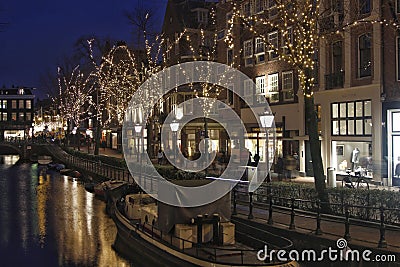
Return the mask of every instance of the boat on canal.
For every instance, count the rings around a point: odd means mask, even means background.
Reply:
[[[47,165],[51,163],[52,161],[52,157],[47,155],[40,155],[42,156],[38,156],[37,162],[39,163],[37,164],[43,165]]]
[[[118,240],[121,240],[124,251],[131,251],[133,255],[139,255],[151,259],[155,259],[164,266],[209,266],[218,267],[233,266],[300,266],[294,261],[281,262],[274,259],[268,262],[258,260],[257,255],[259,251],[235,240],[235,225],[230,220],[230,194],[214,202],[204,206],[189,208],[171,206],[157,201],[150,195],[142,193],[124,195],[117,200],[110,211],[118,230]],[[282,244],[287,244],[282,247],[270,245],[273,249],[290,249],[293,245],[291,241],[282,237]],[[274,235],[272,239],[276,240],[278,236]]]

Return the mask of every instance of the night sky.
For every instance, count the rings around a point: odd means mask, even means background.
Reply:
[[[0,22],[7,22],[6,27],[0,28],[0,88],[4,85],[7,87],[16,86],[36,87],[35,94],[42,98],[47,94],[41,90],[40,76],[49,72],[57,73],[57,67],[64,57],[72,56],[74,44],[81,36],[97,36],[101,38],[109,38],[113,40],[124,40],[129,44],[133,42],[132,27],[123,13],[131,11],[140,4],[155,10],[158,20],[156,24],[161,25],[167,0],[32,0],[2,0],[0,4]]]

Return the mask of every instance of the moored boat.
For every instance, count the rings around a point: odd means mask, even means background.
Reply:
[[[52,158],[51,156],[43,155],[42,156],[38,156],[38,159],[37,160],[40,165],[47,165],[52,162]]]
[[[118,229],[118,237],[130,250],[134,250],[134,254],[141,254],[151,257],[159,256],[163,266],[211,266],[215,267],[232,266],[299,266],[295,261],[282,262],[273,260],[268,263],[258,260],[257,255],[259,251],[240,243],[235,240],[235,225],[221,215],[213,213],[213,210],[218,209],[225,200],[218,200],[210,205],[201,207],[202,214],[194,215],[201,210],[197,208],[187,208],[173,207],[165,204],[159,205],[149,194],[129,194],[124,197],[123,201],[119,200],[114,204],[112,211],[112,217]],[[167,221],[174,217],[172,227],[168,226],[171,230],[165,230],[165,218],[159,218],[160,213],[166,213]],[[183,219],[184,223],[177,223]],[[213,214],[212,217],[206,214]],[[185,219],[184,214],[188,215]]]

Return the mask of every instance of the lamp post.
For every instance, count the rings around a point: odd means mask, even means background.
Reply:
[[[260,114],[260,119],[261,125],[265,130],[266,128],[266,159],[268,175],[269,175],[270,166],[269,161],[270,161],[269,156],[270,152],[269,145],[269,128],[271,128],[273,124],[274,120],[274,115],[266,111],[261,116]],[[273,147],[275,145],[274,143]]]
[[[90,151],[90,132],[92,132],[88,129],[87,128],[86,133],[87,148],[87,152],[89,155]]]
[[[140,169],[139,180],[139,184],[141,184],[142,174],[142,155],[141,144],[140,140],[142,135],[141,134],[142,129],[142,125],[138,125],[140,124],[134,126],[134,127],[137,137],[138,155],[138,156],[137,160],[140,161]]]
[[[64,133],[64,146],[67,146],[68,142],[67,137],[67,131],[68,127],[66,126],[63,127]]]
[[[72,131],[73,137],[74,148],[76,148],[76,137],[77,129],[75,126]]]
[[[179,122],[175,121],[173,121],[170,125],[171,130],[173,133],[173,143],[174,157],[174,161],[176,161],[176,155],[177,139],[177,132],[179,128]]]

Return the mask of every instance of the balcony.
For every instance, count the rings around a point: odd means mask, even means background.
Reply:
[[[334,73],[326,75],[325,76],[325,88],[326,90],[330,89],[343,88],[344,86],[344,72],[337,72],[339,73]]]

